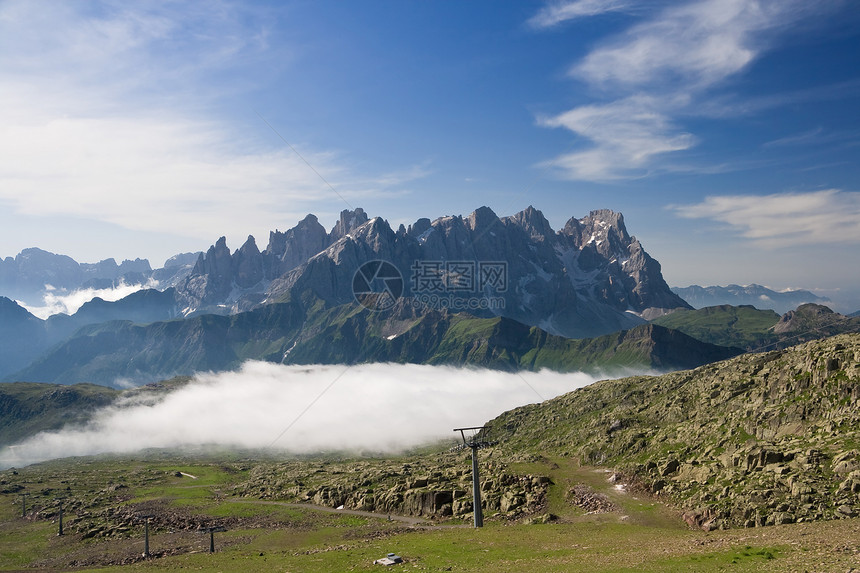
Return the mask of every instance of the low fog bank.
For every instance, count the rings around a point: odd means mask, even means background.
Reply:
[[[121,282],[115,287],[103,289],[88,288],[69,291],[57,289],[46,284],[46,291],[43,297],[43,305],[30,305],[20,301],[16,301],[29,312],[35,316],[44,320],[56,314],[64,314],[71,315],[78,311],[83,305],[97,297],[109,302],[115,302],[145,288],[153,288],[157,287],[157,282],[151,281],[147,285],[136,284],[131,286]]]
[[[564,374],[550,371],[510,373],[490,370],[418,365],[375,364],[354,366],[289,366],[260,362],[248,362],[237,372],[198,375],[192,383],[165,394],[145,393],[124,398],[121,402],[98,411],[87,426],[40,434],[0,451],[0,467],[22,466],[55,458],[110,453],[130,453],[149,448],[176,448],[215,445],[253,449],[268,448],[298,453],[351,450],[391,453],[442,438],[455,438],[452,428],[480,425],[507,410],[530,403],[539,402],[595,382],[598,378],[581,373]]]

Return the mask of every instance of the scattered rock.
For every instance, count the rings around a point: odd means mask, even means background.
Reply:
[[[590,513],[605,513],[617,511],[618,507],[604,494],[595,492],[592,488],[584,484],[577,484],[567,492],[566,496],[572,504],[585,510]]]

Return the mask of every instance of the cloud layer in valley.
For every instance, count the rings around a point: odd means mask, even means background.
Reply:
[[[92,288],[78,289],[71,291],[59,290],[47,285],[43,298],[43,304],[39,305],[28,304],[16,301],[30,313],[44,320],[53,315],[60,314],[72,315],[80,309],[84,304],[97,298],[110,302],[114,302],[145,288],[157,288],[157,284],[152,282],[148,284],[129,284],[121,283],[115,287],[100,289]]]
[[[0,453],[0,465],[8,468],[56,458],[107,453],[130,453],[149,448],[176,448],[211,445],[245,448],[272,448],[297,453],[339,450],[391,452],[442,438],[453,438],[453,428],[480,425],[510,408],[547,399],[593,383],[596,378],[580,373],[564,374],[550,371],[513,373],[436,366],[377,364],[354,366],[287,366],[250,361],[238,372],[198,375],[192,383],[166,394],[136,393],[115,405],[100,410],[86,426],[39,434]]]

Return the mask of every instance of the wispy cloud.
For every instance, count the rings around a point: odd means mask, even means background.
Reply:
[[[570,1],[555,1],[546,6],[528,21],[529,25],[535,28],[549,28],[570,20],[595,16],[606,13],[623,11],[629,9],[633,3],[629,0],[574,0]]]
[[[248,229],[282,221],[285,210],[316,200],[338,201],[330,189],[290,150],[242,150],[230,145],[231,133],[220,124],[160,114],[143,114],[130,118],[55,118],[38,124],[6,126],[0,138],[0,175],[5,180],[0,195],[22,213],[45,215],[61,214],[101,220],[128,228],[170,233],[180,230],[188,235],[212,239],[212,229],[223,229],[222,234],[248,234]],[[304,151],[303,156],[336,183],[347,174],[332,152]]]
[[[603,87],[630,88],[657,87],[662,91],[667,82],[681,82],[687,90],[704,87],[720,81],[746,67],[755,57],[762,47],[756,37],[757,32],[778,25],[780,16],[791,12],[777,8],[767,9],[768,3],[745,0],[705,0],[697,2],[678,4],[664,10],[653,19],[634,26],[621,36],[594,50],[572,68],[572,73],[590,83]]]
[[[100,410],[88,425],[38,435],[0,453],[0,467],[18,466],[52,458],[112,452],[127,453],[149,448],[174,448],[215,444],[248,448],[275,448],[301,453],[329,450],[367,450],[375,452],[391,452],[441,438],[453,438],[452,428],[481,424],[508,409],[535,401],[535,390],[547,399],[595,382],[595,378],[584,374],[562,374],[548,371],[517,374],[485,370],[413,365],[370,364],[351,367],[324,393],[305,416],[300,414],[345,367],[341,366],[292,367],[250,361],[239,372],[199,375],[194,382],[165,396],[127,399],[124,403]]]
[[[789,28],[812,9],[806,4],[795,1],[717,0],[700,0],[692,2],[673,3],[594,49],[571,67],[569,74],[608,99],[601,102],[578,107],[552,118],[539,120],[541,125],[567,128],[584,140],[583,148],[553,160],[567,178],[598,181],[636,177],[648,172],[660,171],[666,158],[695,145],[697,139],[683,128],[682,122],[692,116],[702,115],[698,108],[705,107],[712,90],[748,68],[772,43],[776,34]],[[539,14],[560,14],[565,5],[552,4]]]
[[[788,136],[767,142],[762,145],[764,147],[780,147],[787,146],[804,145],[812,141],[816,141],[821,140],[822,128],[820,127],[798,134]]]
[[[831,189],[804,193],[784,193],[759,196],[743,196],[739,195],[709,196],[703,202],[692,205],[674,205],[669,207],[681,217],[712,220],[723,224],[738,235],[766,248],[777,248],[816,244],[860,244],[860,192],[850,192]]]
[[[763,149],[774,148],[823,146],[830,144],[856,144],[860,139],[857,134],[847,131],[826,131],[822,126],[809,130],[769,141],[762,144]]]
[[[61,215],[111,223],[127,229],[186,235],[208,241],[222,234],[241,240],[250,233],[260,234],[326,204],[331,211],[345,207],[342,200],[299,158],[260,125],[241,124],[219,114],[222,101],[237,93],[252,94],[259,81],[253,71],[276,69],[291,57],[289,46],[270,47],[266,32],[274,11],[241,3],[216,2],[203,5],[163,2],[42,3],[11,0],[0,5],[0,109],[6,110],[0,128],[0,201],[22,214]],[[345,197],[358,198],[402,191],[404,183],[427,173],[422,167],[384,175],[360,173],[342,153],[299,141],[291,141],[307,160]]]
[[[662,103],[649,96],[635,96],[605,104],[581,106],[557,116],[539,120],[540,124],[549,127],[563,127],[591,142],[592,147],[583,151],[578,151],[560,156],[547,164],[562,169],[577,178],[598,181],[643,176],[652,167],[653,159],[661,154],[688,149],[696,143],[695,137],[679,129],[670,117],[661,110]]]

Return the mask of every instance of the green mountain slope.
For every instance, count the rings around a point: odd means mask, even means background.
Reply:
[[[819,339],[838,334],[860,331],[860,319],[844,316],[834,312],[828,307],[816,304],[805,304],[781,316],[770,310],[760,310],[750,306],[734,306],[724,305],[692,310],[682,309],[656,319],[652,323],[681,331],[697,339],[719,345],[739,346],[748,351],[770,350],[792,346],[802,342]]]
[[[700,340],[716,344],[741,347],[747,350],[754,350],[776,342],[779,338],[772,330],[781,317],[773,310],[760,310],[750,306],[739,306],[721,305],[694,310],[681,309],[653,320],[651,323],[678,330]]]
[[[740,350],[714,346],[659,326],[646,324],[627,331],[594,339],[572,340],[550,334],[506,318],[478,318],[468,315],[433,311],[418,313],[406,302],[389,313],[375,313],[354,304],[328,308],[319,301],[309,300],[305,304],[281,303],[230,316],[208,315],[142,325],[122,320],[82,328],[75,335],[14,376],[16,380],[62,383],[90,382],[111,385],[141,384],[194,372],[232,370],[248,359],[297,364],[314,364],[383,362],[470,365],[506,370],[551,368],[558,370],[602,371],[623,368],[674,370],[693,367],[738,354]]]
[[[648,324],[625,331],[592,339],[574,340],[550,334],[507,318],[476,318],[470,315],[432,312],[416,316],[407,313],[388,315],[357,310],[351,306],[331,308],[320,321],[321,327],[299,340],[286,359],[288,363],[382,362],[469,365],[508,370],[547,368],[562,371],[595,371],[625,368],[652,368],[670,370],[692,367],[736,355],[742,351],[700,342],[679,332]]]
[[[505,413],[487,424],[494,439],[502,439],[502,449],[521,457],[552,455],[578,458],[583,464],[604,464],[622,471],[633,484],[686,508],[689,523],[703,527],[748,526],[849,517],[860,513],[860,334],[847,334],[763,354],[749,354],[699,368],[655,377],[637,377],[600,382],[538,405],[530,405]]]
[[[102,386],[90,384],[82,384],[71,386],[63,386],[20,382],[22,383],[0,384],[0,444],[9,444],[42,431],[57,430],[68,424],[82,423],[87,420],[94,410],[109,404],[120,395],[119,391]]]
[[[287,303],[270,305],[248,312],[230,316],[204,315],[190,318],[142,325],[126,321],[115,321],[85,327],[13,377],[17,380],[71,384],[85,382],[113,385],[120,381],[142,384],[200,371],[234,369],[247,359],[279,361],[301,327],[304,314],[297,305]]]

